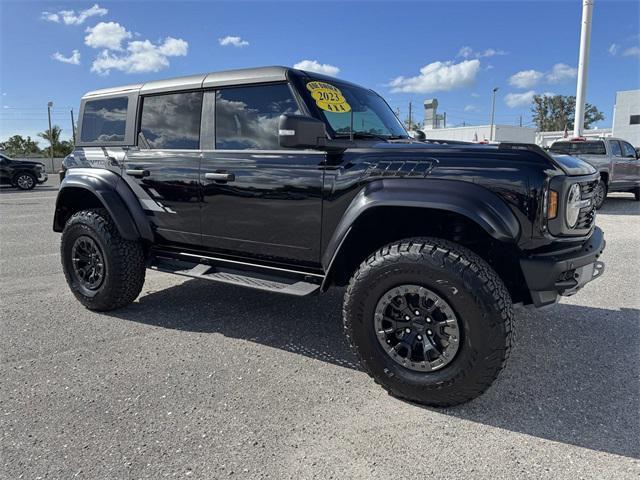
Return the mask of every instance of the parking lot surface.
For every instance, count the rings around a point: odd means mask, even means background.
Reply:
[[[54,175],[47,184],[29,192],[0,189],[0,432],[1,436],[0,477],[5,478],[319,478],[490,478],[638,478],[640,474],[640,204],[627,195],[610,196],[597,221],[607,238],[605,275],[576,294],[545,310],[517,310],[516,344],[504,373],[485,395],[463,406],[442,410],[418,407],[390,397],[360,370],[341,333],[341,290],[317,297],[291,298],[149,271],[141,297],[131,306],[115,312],[93,313],[80,306],[67,288],[59,261],[59,237],[51,228],[57,183]]]

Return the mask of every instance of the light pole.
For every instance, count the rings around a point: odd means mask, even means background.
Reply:
[[[575,118],[573,137],[581,137],[584,123],[585,105],[585,100],[587,84],[587,76],[589,56],[591,28],[594,0],[583,0],[582,19],[578,68]]]
[[[51,116],[51,109],[53,106],[53,102],[49,101],[47,105],[48,111],[49,134],[50,144],[50,150],[51,168],[51,172],[53,173],[55,172],[53,154],[53,149],[54,149],[52,133]]]
[[[495,105],[496,93],[499,89],[499,87],[496,87],[492,89],[492,105],[491,116],[490,137],[490,141],[494,141],[494,127]]]

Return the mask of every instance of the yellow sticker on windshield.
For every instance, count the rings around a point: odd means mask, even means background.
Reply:
[[[351,108],[340,90],[336,87],[328,83],[317,81],[312,81],[306,85],[319,108],[325,111],[338,113],[349,112]]]

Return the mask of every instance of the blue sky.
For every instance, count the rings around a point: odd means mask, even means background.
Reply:
[[[488,123],[492,88],[499,86],[496,113],[497,123],[516,124],[522,114],[524,124],[531,123],[529,100],[534,93],[574,94],[581,18],[581,1],[520,1],[310,2],[210,2],[166,1],[144,2],[0,1],[1,34],[0,57],[0,141],[13,134],[32,135],[47,128],[46,102],[54,101],[53,122],[63,127],[63,138],[71,137],[69,109],[77,111],[81,95],[88,90],[173,76],[251,66],[300,64],[325,71],[377,90],[405,117],[409,100],[421,121],[423,99],[436,97],[449,125]],[[600,108],[607,117],[599,126],[610,127],[616,91],[640,88],[640,1],[595,0],[587,100]]]

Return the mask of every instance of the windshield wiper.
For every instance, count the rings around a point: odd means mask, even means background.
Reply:
[[[349,137],[353,136],[353,138],[375,138],[386,141],[394,137],[370,133],[368,132],[361,132],[355,131],[351,133],[337,133],[334,137],[339,138]]]

